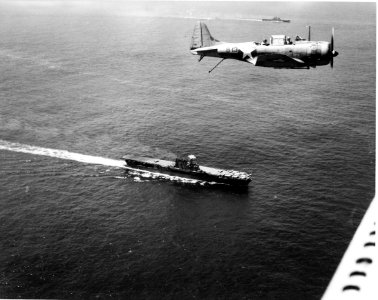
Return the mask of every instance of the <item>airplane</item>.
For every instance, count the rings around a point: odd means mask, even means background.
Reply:
[[[334,50],[334,28],[332,28],[331,42],[321,41],[311,41],[311,28],[309,25],[308,40],[302,38],[297,35],[293,42],[287,35],[272,35],[269,43],[266,39],[262,43],[251,41],[253,42],[233,43],[223,42],[218,40],[213,37],[204,22],[198,21],[195,26],[191,42],[190,49],[192,54],[200,56],[199,62],[206,56],[223,58],[214,68],[212,68],[209,72],[213,71],[224,59],[234,59],[250,63],[256,66],[278,68],[301,69],[308,69],[329,64],[333,69],[333,58],[337,56],[338,52]]]

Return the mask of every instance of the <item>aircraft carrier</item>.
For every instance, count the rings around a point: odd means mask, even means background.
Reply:
[[[135,168],[150,170],[152,169],[169,174],[180,173],[191,178],[203,180],[209,182],[214,182],[226,184],[233,186],[248,186],[252,179],[252,175],[248,173],[232,170],[225,170],[216,168],[201,166],[197,164],[197,159],[193,154],[186,157],[176,158],[176,161],[170,161],[145,157],[138,157],[130,155],[122,156],[128,166]]]
[[[289,23],[291,21],[287,19],[282,19],[276,16],[270,19],[262,19],[262,21],[277,22],[285,22]]]

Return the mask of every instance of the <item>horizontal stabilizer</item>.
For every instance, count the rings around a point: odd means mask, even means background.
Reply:
[[[212,56],[213,53],[215,56],[219,56],[215,54],[219,53],[218,52],[217,48],[212,48],[206,47],[204,48],[200,48],[192,50],[191,49],[192,54],[195,54],[205,56]]]

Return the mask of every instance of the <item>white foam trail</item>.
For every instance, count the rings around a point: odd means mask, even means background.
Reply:
[[[75,161],[91,164],[95,164],[115,167],[124,168],[125,166],[125,162],[121,160],[117,160],[101,157],[81,154],[64,150],[60,150],[56,149],[46,148],[23,144],[0,140],[0,150],[5,150],[25,153],[46,156]]]
[[[63,159],[81,162],[89,164],[94,164],[115,167],[120,168],[127,169],[135,172],[129,172],[133,176],[147,178],[158,179],[162,179],[181,182],[186,183],[195,184],[199,184],[203,185],[207,182],[204,181],[182,177],[174,176],[161,173],[153,172],[131,168],[125,165],[125,162],[122,160],[117,160],[96,156],[86,155],[57,149],[47,148],[11,142],[3,140],[0,140],[0,150],[4,150],[24,153],[38,155],[46,156]]]

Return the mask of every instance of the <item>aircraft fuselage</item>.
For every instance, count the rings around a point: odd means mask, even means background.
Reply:
[[[330,60],[329,51],[330,43],[325,41],[307,42],[299,42],[298,44],[278,45],[265,45],[254,42],[236,43],[224,43],[213,46],[192,50],[191,53],[205,56],[216,57],[227,59],[233,59],[250,62],[257,66],[279,68],[304,68],[320,66],[329,64]]]
[[[323,41],[312,41],[303,39],[297,36],[293,42],[287,35],[271,35],[269,44],[265,39],[262,43],[254,42],[234,43],[222,42],[212,37],[206,25],[202,22],[198,22],[194,30],[190,49],[192,54],[200,55],[200,61],[204,56],[217,57],[224,59],[234,59],[250,63],[256,66],[278,68],[291,68],[300,69],[326,65],[330,63],[333,67],[333,58],[339,54],[333,48],[334,33],[332,28],[332,33],[331,42]]]

